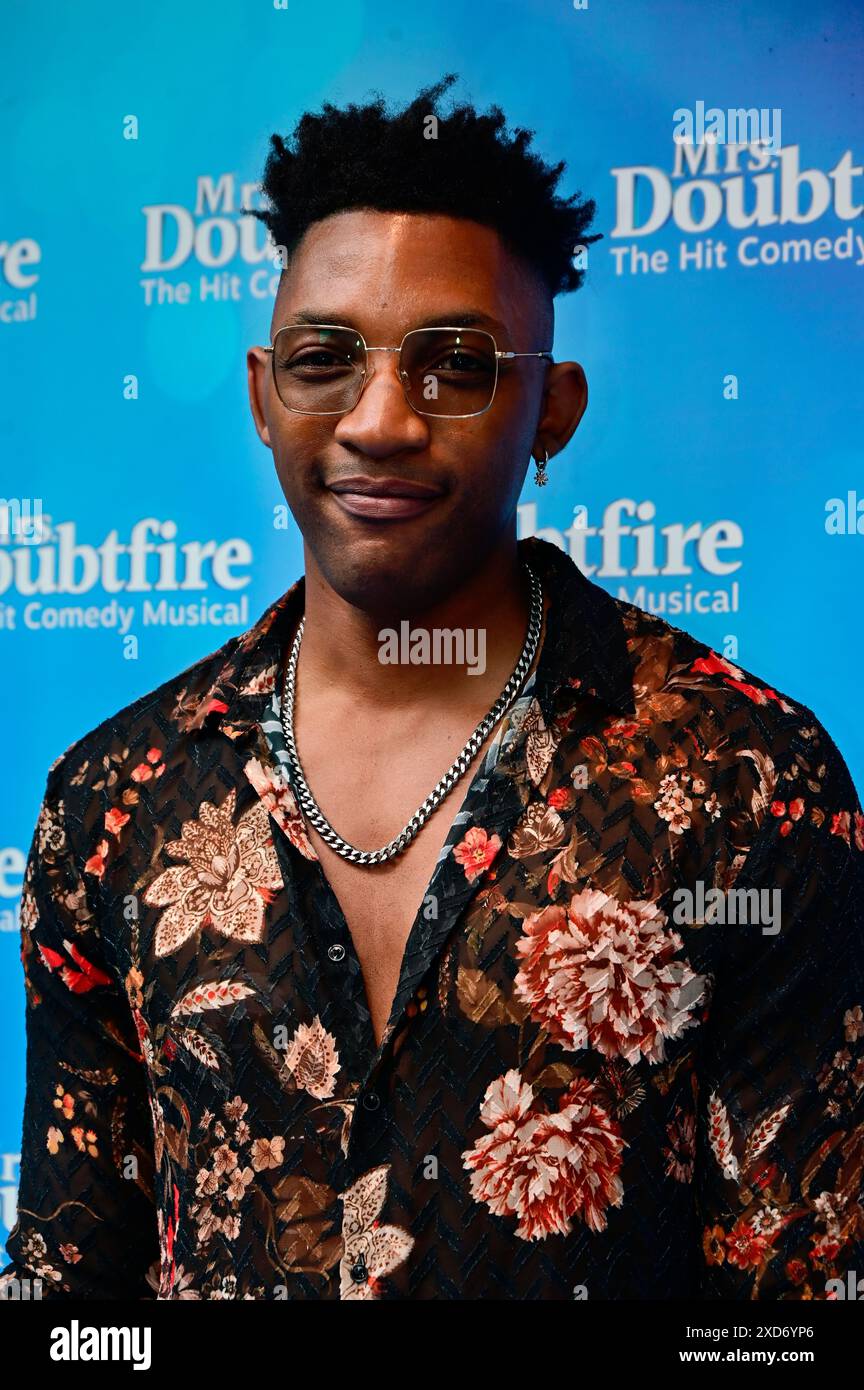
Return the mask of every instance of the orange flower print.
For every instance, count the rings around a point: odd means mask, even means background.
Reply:
[[[64,1118],[68,1120],[72,1118],[74,1114],[74,1099],[71,1094],[67,1093],[62,1085],[58,1083],[55,1088],[56,1094],[55,1098],[53,1102],[55,1108],[62,1110]]]
[[[253,1141],[251,1146],[252,1168],[256,1172],[269,1168],[277,1168],[284,1162],[284,1148],[285,1140],[281,1135],[268,1139],[257,1139]]]
[[[130,775],[132,781],[141,782],[160,777],[165,772],[165,765],[161,758],[161,750],[154,747],[147,751],[146,761],[142,761],[135,767]]]
[[[104,875],[109,844],[107,840],[102,839],[93,854],[85,863],[85,872],[89,873],[101,879]]]
[[[494,834],[490,837],[482,827],[472,827],[466,834],[463,840],[452,849],[456,860],[464,869],[466,878],[470,881],[476,878],[490,866],[502,844],[500,837]]]
[[[756,1268],[765,1260],[769,1253],[774,1239],[779,1232],[779,1227],[766,1231],[759,1230],[755,1221],[748,1221],[742,1217],[731,1230],[726,1239],[726,1255],[729,1263],[737,1266],[742,1269]]]
[[[851,819],[849,811],[841,811],[832,815],[830,830],[831,835],[837,835],[844,839],[847,844],[850,844],[850,835]]]
[[[104,821],[106,830],[118,837],[121,829],[130,819],[129,814],[122,812],[119,808],[115,807],[105,814]]]
[[[149,906],[166,906],[158,922],[154,952],[158,958],[175,952],[204,927],[211,926],[225,937],[253,943],[263,938],[265,906],[283,883],[269,829],[267,813],[260,801],[248,809],[236,825],[232,824],[237,789],[233,787],[220,808],[203,801],[197,819],[184,823],[180,839],[165,843],[166,854],[187,862],[167,868],[148,886],[143,899]]]
[[[606,1208],[623,1204],[623,1189],[619,1173],[625,1144],[619,1126],[599,1102],[599,1093],[585,1077],[578,1077],[559,1098],[557,1111],[548,1112],[536,1099],[532,1086],[526,1083],[518,1070],[511,1069],[488,1086],[479,1115],[489,1132],[462,1155],[464,1167],[471,1172],[471,1196],[487,1204],[493,1215],[519,1218],[514,1233],[525,1240],[541,1240],[552,1234],[568,1235],[574,1217],[597,1233],[607,1228]]]
[[[97,1137],[94,1131],[90,1130],[84,1130],[82,1126],[75,1126],[70,1130],[73,1141],[80,1152],[85,1152],[94,1157],[98,1157]]]
[[[704,995],[706,980],[693,972],[686,960],[675,958],[683,943],[679,935],[666,927],[666,917],[653,902],[645,900],[619,901],[597,890],[587,888],[573,895],[568,906],[552,905],[526,917],[516,948],[524,963],[515,978],[516,996],[529,1006],[533,1017],[545,1027],[554,1041],[574,1051],[590,1046],[607,1057],[620,1057],[634,1065],[644,1057],[652,1064],[665,1060],[665,1043],[699,1022],[693,1013]]]

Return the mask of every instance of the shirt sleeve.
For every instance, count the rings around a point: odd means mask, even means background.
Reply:
[[[759,891],[759,922],[750,925],[713,925],[703,929],[724,933],[700,1073],[696,1183],[699,1220],[697,1259],[701,1295],[706,1298],[784,1300],[841,1298],[856,1269],[864,1277],[864,1214],[861,1197],[864,1124],[864,820],[849,772],[827,732],[814,722],[775,775],[772,763],[763,764],[753,804],[759,826],[733,887]]]
[[[89,884],[68,839],[60,768],[56,763],[49,774],[25,870],[21,909],[21,952],[26,994],[26,1078],[17,1219],[5,1247],[12,1262],[0,1271],[0,1285],[14,1279],[31,1281],[30,1297],[135,1299],[154,1296],[151,1266],[159,1260],[159,1244],[153,1196],[152,1131],[145,1066],[125,985],[113,976],[101,941],[92,877]]]

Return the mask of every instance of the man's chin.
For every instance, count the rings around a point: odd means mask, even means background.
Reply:
[[[342,537],[334,547],[332,531],[323,547],[310,546],[317,566],[329,587],[347,603],[365,612],[378,615],[397,614],[405,616],[443,601],[458,587],[466,572],[463,550],[451,531],[445,542],[438,531],[421,531],[409,537],[403,527],[381,527],[382,534]]]

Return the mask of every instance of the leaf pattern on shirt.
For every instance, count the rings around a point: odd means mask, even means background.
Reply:
[[[310,1025],[301,1022],[286,1049],[283,1067],[293,1078],[298,1087],[320,1100],[333,1096],[336,1079],[340,1066],[335,1040],[316,1016]]]
[[[379,1218],[386,1200],[389,1165],[382,1165],[365,1174],[341,1194],[343,1209],[342,1235],[344,1248],[340,1264],[340,1298],[344,1300],[371,1299],[378,1296],[381,1280],[395,1271],[408,1257],[414,1245],[412,1236],[401,1227],[391,1224],[380,1224]]]

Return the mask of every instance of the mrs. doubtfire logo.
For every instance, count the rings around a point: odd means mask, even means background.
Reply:
[[[572,523],[565,529],[537,526],[537,505],[532,502],[517,507],[519,539],[534,535],[564,549],[583,573],[610,588],[618,598],[655,614],[714,613],[736,613],[740,611],[740,584],[735,576],[742,564],[740,555],[744,542],[742,527],[732,519],[717,520],[707,524],[674,522],[657,526],[655,502],[624,497],[608,501],[598,521],[594,521],[585,505],[574,506]],[[664,581],[655,587],[650,581]]]
[[[242,299],[246,292],[256,299],[274,298],[278,285],[282,263],[279,253],[261,220],[244,214],[244,209],[256,207],[261,185],[253,182],[239,184],[232,173],[218,176],[202,175],[197,179],[194,199],[190,205],[169,202],[142,207],[145,223],[145,249],[141,269],[146,278],[141,280],[145,306]]]
[[[136,631],[140,627],[198,626],[247,626],[250,619],[248,595],[242,592],[251,582],[253,547],[242,537],[180,540],[176,521],[148,516],[135,521],[126,536],[112,528],[96,545],[79,537],[75,521],[56,523],[40,510],[38,530],[29,536],[5,527],[0,507],[0,630],[108,629],[117,632],[127,644],[123,654],[130,660],[138,656]]]
[[[629,243],[609,247],[617,275],[662,274],[674,267],[681,271],[723,270],[734,262],[745,268],[837,261],[864,266],[864,236],[852,225],[864,209],[860,179],[863,166],[855,164],[851,150],[845,151],[829,170],[803,166],[799,145],[779,147],[779,121],[773,121],[769,135],[760,133],[749,143],[733,142],[740,125],[725,118],[722,129],[709,129],[703,112],[700,126],[698,109],[689,125],[682,125],[683,109],[677,110],[673,133],[674,158],[671,173],[653,166],[630,166],[611,169],[616,186],[616,222],[611,236]],[[670,225],[698,239],[684,240],[674,251],[650,247],[650,238]],[[723,239],[726,232],[737,234],[734,245]]]

